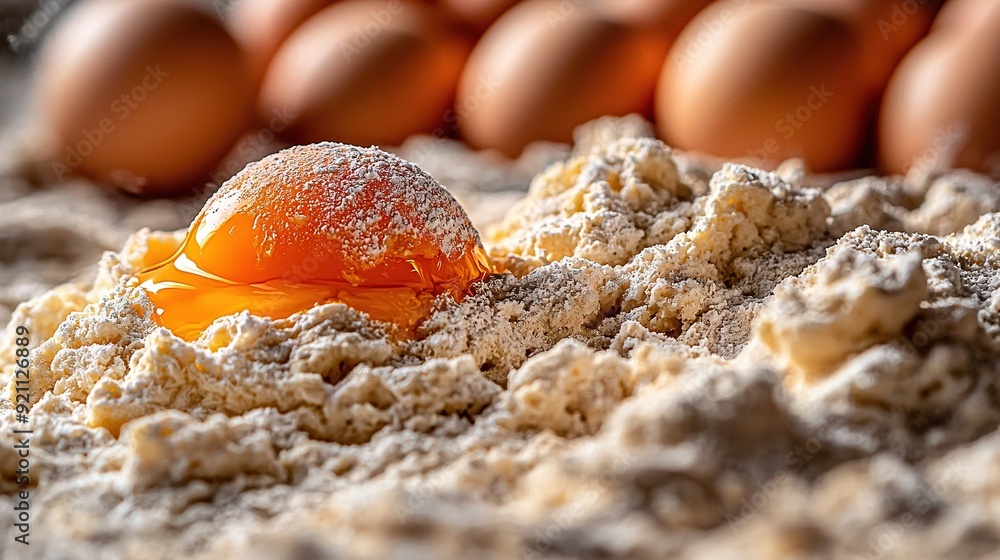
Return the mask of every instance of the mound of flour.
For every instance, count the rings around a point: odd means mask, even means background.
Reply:
[[[915,554],[969,557],[1000,546],[995,510],[1000,488],[1000,387],[1000,213],[999,187],[960,172],[933,180],[923,189],[872,177],[815,189],[795,169],[772,173],[729,163],[705,181],[687,171],[670,149],[652,138],[603,138],[535,177],[528,194],[483,239],[502,270],[460,303],[443,298],[414,340],[400,340],[346,305],[326,304],[277,322],[244,314],[219,319],[195,343],[184,342],[150,321],[151,305],[130,275],[181,242],[182,233],[139,231],[119,252],[105,254],[93,284],[60,286],[17,307],[0,348],[1,380],[11,393],[13,327],[26,324],[33,334],[32,411],[32,558],[316,558],[664,558],[773,557],[780,554],[910,558]],[[0,417],[0,521],[12,532],[15,415],[9,410]]]

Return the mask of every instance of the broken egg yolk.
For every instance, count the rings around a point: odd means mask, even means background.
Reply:
[[[185,340],[194,340],[217,318],[245,311],[278,320],[322,303],[341,302],[365,313],[374,320],[393,323],[410,332],[429,313],[437,296],[447,294],[458,300],[469,293],[471,284],[491,274],[491,264],[466,213],[444,188],[416,166],[380,150],[330,143],[288,148],[247,167],[223,185],[194,220],[180,248],[166,260],[138,272],[139,287],[146,291],[154,307],[155,320]]]

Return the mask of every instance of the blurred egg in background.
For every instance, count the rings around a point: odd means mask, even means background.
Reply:
[[[430,132],[442,123],[454,97],[456,85],[469,48],[466,39],[450,32],[439,11],[418,3],[377,0],[348,0],[326,8],[298,28],[279,49],[266,71],[259,98],[259,113],[265,117],[276,112],[290,113],[292,121],[284,133],[291,141],[302,143],[332,140],[365,145],[397,145],[413,134]]]
[[[611,19],[596,9],[559,0],[529,0],[519,4],[499,19],[476,45],[464,70],[459,88],[457,112],[460,129],[464,138],[475,147],[493,149],[515,158],[531,141],[569,142],[575,126],[601,116],[648,112],[663,49],[661,36],[627,27]]]
[[[41,118],[53,139],[53,169],[57,175],[80,173],[104,179],[122,188],[145,194],[170,194],[201,181],[251,121],[253,92],[242,51],[213,14],[186,0],[95,0],[76,4],[61,21],[45,45],[38,66],[37,96]]]
[[[829,171],[856,166],[863,135],[865,118],[875,94],[863,74],[864,55],[861,42],[849,24],[821,12],[780,3],[759,2],[734,8],[726,3],[717,4],[700,13],[682,33],[664,65],[657,98],[658,127],[668,143],[682,149],[696,150],[723,157],[749,159],[756,165],[772,165],[784,159],[800,157],[815,171]]]

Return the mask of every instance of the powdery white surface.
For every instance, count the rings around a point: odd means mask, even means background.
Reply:
[[[668,148],[653,139],[605,138],[537,177],[528,195],[485,240],[495,260],[512,272],[489,279],[460,304],[443,298],[414,341],[391,340],[380,327],[342,304],[323,305],[279,322],[241,314],[219,320],[195,343],[185,343],[151,322],[149,300],[128,282],[151,246],[178,245],[182,233],[139,232],[117,253],[105,254],[92,287],[63,286],[18,306],[10,324],[27,324],[33,336],[32,541],[30,552],[12,547],[13,413],[2,414],[0,458],[4,558],[665,558],[769,558],[784,554],[821,557],[971,557],[1000,547],[998,520],[1000,389],[1000,214],[978,178],[956,173],[923,190],[873,178],[816,190],[790,165],[775,174],[729,164],[706,181],[680,167]],[[12,325],[0,346],[4,383],[12,375]]]

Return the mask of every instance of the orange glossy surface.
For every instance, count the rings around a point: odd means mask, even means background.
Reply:
[[[214,319],[246,310],[255,315],[280,319],[324,302],[342,302],[368,314],[372,319],[394,323],[409,331],[429,313],[436,295],[448,294],[457,299],[469,293],[469,285],[490,275],[490,262],[462,208],[441,186],[415,166],[378,150],[328,143],[290,148],[251,165],[225,184],[195,219],[180,249],[165,261],[139,272],[138,279],[156,308],[156,320],[184,339],[194,340]]]

